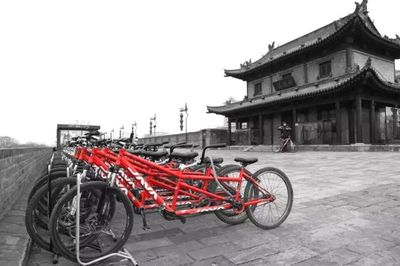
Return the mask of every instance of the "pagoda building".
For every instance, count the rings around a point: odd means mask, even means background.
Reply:
[[[293,130],[293,139],[296,144],[352,144],[356,143],[375,144],[400,143],[400,83],[400,74],[395,69],[395,60],[400,58],[400,37],[396,35],[394,39],[381,35],[368,15],[367,0],[364,0],[361,4],[357,3],[354,12],[327,25],[276,48],[272,43],[267,54],[255,62],[248,61],[240,65],[239,69],[225,71],[226,76],[246,81],[247,85],[247,94],[242,101],[228,103],[222,106],[207,106],[208,112],[223,115],[228,119],[228,134],[232,145],[242,145],[257,144],[266,145],[279,144],[280,133],[277,129],[284,120]]]

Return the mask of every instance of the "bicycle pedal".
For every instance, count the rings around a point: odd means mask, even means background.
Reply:
[[[177,217],[182,223],[183,224],[187,223],[186,222],[186,218],[182,216],[177,216]]]

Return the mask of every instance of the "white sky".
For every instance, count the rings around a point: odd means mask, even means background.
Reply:
[[[49,144],[55,144],[56,123],[88,122],[102,126],[102,130],[109,132],[113,127],[117,133],[123,124],[128,135],[132,122],[137,121],[139,137],[149,132],[149,117],[157,114],[157,131],[179,133],[179,110],[187,101],[189,110],[188,131],[223,125],[223,117],[206,113],[206,105],[220,105],[230,96],[241,100],[246,92],[245,83],[239,80],[224,77],[223,69],[237,69],[240,64],[251,58],[253,62],[267,52],[269,43],[282,44],[327,24],[352,12],[355,7],[354,0],[323,1],[319,0],[287,1],[182,0],[138,1],[0,1],[0,136],[9,135],[23,142],[30,141]],[[400,34],[400,0],[370,0],[368,6],[369,14],[381,34],[394,38],[395,34]],[[400,70],[400,64],[396,61],[396,68]]]

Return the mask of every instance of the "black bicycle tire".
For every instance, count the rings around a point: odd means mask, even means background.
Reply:
[[[44,175],[46,176],[43,176],[35,182],[34,186],[32,188],[28,196],[28,202],[29,202],[39,188],[41,188],[43,185],[48,183],[48,175]],[[66,173],[62,172],[55,172],[50,175],[50,179],[53,180],[64,177],[66,177]]]
[[[105,189],[107,186],[107,193],[114,192],[124,205],[127,216],[127,225],[124,230],[124,233],[121,238],[115,241],[116,244],[109,250],[106,253],[97,255],[98,257],[121,250],[121,249],[128,239],[132,230],[133,224],[133,211],[132,204],[124,193],[117,187],[110,187],[107,183],[100,181],[93,181],[81,185],[81,193],[83,194],[84,191],[88,191],[92,189]],[[50,234],[55,247],[64,257],[72,261],[76,262],[76,254],[64,246],[59,237],[57,229],[57,218],[61,211],[64,202],[66,202],[76,196],[77,188],[75,187],[63,196],[57,203],[53,210],[50,220]],[[80,260],[84,262],[95,259],[97,257],[89,256],[85,256],[84,254],[80,254]]]
[[[227,224],[234,225],[240,224],[246,221],[248,217],[245,211],[241,212],[242,213],[236,214],[232,213],[232,210],[218,210],[214,212],[214,213],[218,219]],[[240,171],[241,167],[237,165],[228,165],[219,170],[219,174],[220,176],[224,176],[233,171]],[[246,170],[247,174],[251,175],[251,173]]]
[[[250,221],[258,227],[267,230],[272,229],[277,227],[285,221],[290,213],[293,203],[293,189],[291,183],[289,179],[285,173],[279,169],[272,167],[264,167],[256,172],[253,176],[258,181],[258,176],[262,173],[268,171],[277,173],[281,177],[285,184],[287,188],[288,194],[288,203],[284,213],[281,217],[275,224],[271,225],[265,225],[258,221],[253,214],[252,206],[247,206],[246,211],[247,215]],[[244,199],[246,202],[249,198],[250,189],[253,185],[252,183],[248,182],[246,186],[244,195]]]
[[[33,213],[37,207],[37,203],[40,201],[44,194],[47,194],[47,186],[43,186],[35,193],[29,202],[26,209],[25,216],[25,224],[27,231],[33,242],[34,242],[40,247],[46,250],[50,251],[50,245],[49,241],[46,241],[43,237],[38,234],[33,223]],[[76,179],[70,178],[59,178],[51,181],[54,188],[62,185],[64,186],[69,184],[76,185]],[[42,229],[48,230],[48,228],[45,228],[39,224]],[[48,224],[48,220],[46,224]],[[49,237],[50,240],[50,234]]]

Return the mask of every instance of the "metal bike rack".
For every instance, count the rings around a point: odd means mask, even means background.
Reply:
[[[121,257],[128,260],[129,261],[131,261],[134,266],[138,266],[138,264],[131,254],[130,255],[129,251],[124,248],[116,253],[111,253],[88,262],[82,262],[80,259],[80,244],[79,246],[80,240],[79,236],[80,234],[80,201],[81,195],[80,191],[81,181],[81,173],[77,174],[77,186],[76,215],[76,236],[75,234],[76,242],[76,257],[77,261],[79,264],[84,266],[93,264],[111,257],[116,256]]]
[[[48,217],[50,221],[50,218],[53,206],[52,199],[52,195],[51,176],[51,168],[54,158],[54,151],[53,153],[48,166]],[[57,264],[58,262],[58,255],[53,249],[53,245],[51,237],[50,236],[49,242],[50,246],[50,250],[53,255],[53,259],[52,260],[53,264]]]

